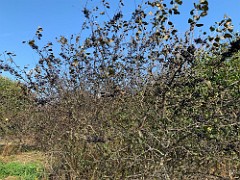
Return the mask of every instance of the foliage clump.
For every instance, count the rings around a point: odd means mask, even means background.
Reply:
[[[0,121],[1,127],[0,125],[1,132],[1,136],[3,136],[7,133],[8,135],[13,134],[14,134],[15,128],[19,127],[18,123],[22,122],[19,118],[20,113],[21,113],[25,110],[26,110],[27,106],[29,103],[26,98],[25,94],[20,84],[15,81],[11,80],[11,79],[0,76]]]

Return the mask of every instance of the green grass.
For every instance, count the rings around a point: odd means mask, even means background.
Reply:
[[[13,176],[18,177],[21,179],[26,180],[33,180],[40,179],[43,174],[43,167],[42,167],[38,164],[34,163],[30,163],[24,164],[17,162],[12,162],[6,163],[0,162],[0,179],[5,178],[9,176]]]

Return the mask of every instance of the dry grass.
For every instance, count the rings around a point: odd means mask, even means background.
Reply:
[[[20,162],[24,164],[29,163],[41,163],[41,164],[45,163],[46,159],[46,157],[44,153],[37,151],[34,151],[30,152],[24,152],[17,154],[15,154],[7,156],[2,156],[1,154],[0,158],[0,162],[1,161],[5,163],[12,162]]]

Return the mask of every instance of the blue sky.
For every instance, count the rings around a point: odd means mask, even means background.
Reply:
[[[44,30],[43,34],[42,45],[50,41],[54,43],[56,42],[55,38],[61,35],[68,37],[72,34],[78,34],[80,31],[82,23],[84,20],[82,10],[87,0],[11,0],[1,0],[0,9],[0,54],[6,51],[14,52],[17,56],[13,59],[18,65],[23,66],[27,64],[34,65],[38,62],[38,57],[34,51],[27,45],[22,43],[22,41],[32,39],[38,27],[41,26]],[[205,24],[204,28],[208,31],[207,27],[214,24],[215,21],[220,21],[223,17],[225,13],[232,18],[235,26],[235,30],[239,31],[240,23],[239,13],[240,7],[240,0],[209,0],[210,9],[209,11],[209,15],[200,22]],[[183,32],[187,29],[187,21],[189,17],[189,11],[192,7],[192,2],[196,2],[193,0],[183,0],[183,4],[180,9],[182,14],[179,18],[175,19],[176,27]],[[126,6],[123,10],[123,12],[126,17],[131,16],[131,10],[133,10],[138,2],[142,0],[125,0],[124,2]],[[117,0],[113,0],[109,2],[114,6],[109,12],[110,16],[116,11],[115,10]],[[89,6],[99,3],[101,0],[89,0]],[[5,59],[1,55],[0,59]]]

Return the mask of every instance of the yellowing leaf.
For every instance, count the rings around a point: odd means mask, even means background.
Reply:
[[[78,66],[79,63],[77,59],[74,59],[72,64],[74,67]]]
[[[64,37],[62,35],[59,41],[60,43],[65,44],[67,43],[67,39]]]
[[[30,46],[33,46],[35,44],[35,40],[30,40],[29,43]]]
[[[208,127],[207,130],[209,132],[213,131],[212,130],[212,127]]]

